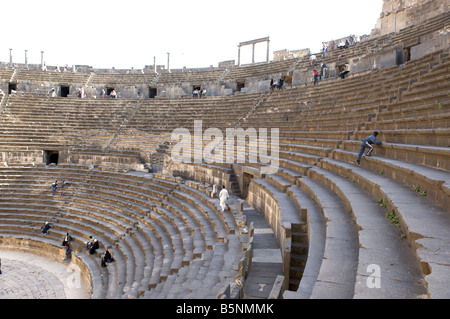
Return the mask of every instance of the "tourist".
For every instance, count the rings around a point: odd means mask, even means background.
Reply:
[[[370,149],[363,155],[367,156],[371,156],[373,151],[374,145],[381,145],[383,142],[376,139],[376,137],[379,133],[378,131],[374,131],[372,135],[363,139],[360,144],[360,150],[356,159],[356,161],[360,166],[360,161],[363,154],[366,148]]]
[[[48,222],[47,221],[43,227],[41,227],[41,233],[45,235],[47,235],[49,230],[51,227],[50,223]]]
[[[320,80],[322,80],[322,76],[324,78],[328,78],[328,68],[325,62],[322,62],[321,67],[320,76]]]
[[[310,60],[311,67],[312,65],[313,67],[316,61],[317,57],[313,54],[314,55],[311,55],[309,60]]]
[[[278,81],[278,83],[277,88],[280,89],[282,88],[284,81],[283,77],[282,79],[281,77]]]
[[[68,241],[64,246],[66,250],[65,253],[66,258],[68,258],[68,260],[71,256],[71,251],[70,244]]]
[[[114,259],[109,251],[110,250],[106,250],[104,255],[101,259],[101,265],[102,267],[106,267],[106,263],[110,263],[114,261]]]
[[[68,234],[70,233],[66,233],[66,235],[63,240],[62,245],[62,246],[66,246],[68,242],[69,243],[71,240],[72,242],[72,237]]]
[[[339,74],[342,80],[343,78],[344,80],[346,73],[347,75],[350,71],[350,67],[348,63],[346,63],[345,66],[344,70]]]
[[[97,249],[99,248],[99,244],[97,239],[94,239],[94,240],[89,250],[89,251],[90,254],[94,254]]]
[[[315,86],[318,81],[319,75],[318,71],[314,68],[313,70],[314,80],[314,84]]]
[[[276,88],[278,85],[278,81],[275,80],[272,85],[272,90]]]
[[[91,236],[89,236],[89,239],[86,243],[86,249],[88,250],[92,247],[93,243],[93,237]]]
[[[223,211],[224,213],[226,206],[226,202],[229,197],[229,194],[224,185],[223,184],[222,189],[219,194],[220,204],[222,213]]]
[[[52,191],[52,195],[55,195],[56,190],[58,187],[58,182],[57,180],[51,185]]]
[[[326,55],[325,52],[327,52],[328,48],[328,44],[326,42],[322,42],[322,47],[323,45],[322,52],[323,50],[322,55],[322,56],[324,59]]]

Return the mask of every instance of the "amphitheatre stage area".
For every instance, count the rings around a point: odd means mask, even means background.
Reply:
[[[273,57],[267,48],[267,61],[242,65],[230,60],[215,67],[172,69],[154,65],[138,70],[99,69],[83,65],[63,69],[42,64],[0,62],[0,299],[189,299],[267,302],[259,311],[272,311],[269,303],[306,299],[449,299],[450,291],[450,13],[448,0],[383,0],[383,9],[370,34],[356,39],[351,36],[341,39],[345,48],[330,39],[325,52],[276,52]],[[366,146],[362,141],[371,135],[383,143]],[[240,43],[239,47],[269,41],[268,37]],[[358,151],[374,148],[357,162]],[[224,188],[229,196],[221,203]]]

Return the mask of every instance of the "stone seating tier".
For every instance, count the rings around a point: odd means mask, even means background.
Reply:
[[[208,260],[209,252],[217,249],[223,252],[222,258],[233,256],[228,262],[208,270],[208,276],[217,276],[218,281],[205,280],[202,298],[212,298],[211,291],[206,295],[207,287],[219,290],[229,282],[234,282],[235,274],[233,261],[237,263],[242,249],[234,218],[225,219],[216,213],[217,209],[202,193],[183,185],[155,178],[145,174],[127,174],[110,171],[90,170],[84,167],[72,168],[59,168],[30,167],[26,168],[3,169],[0,189],[3,194],[1,212],[3,221],[1,229],[2,236],[31,236],[39,238],[39,227],[49,220],[53,226],[48,237],[58,241],[68,232],[75,238],[73,250],[83,254],[85,241],[90,234],[99,239],[103,249],[111,250],[116,260],[105,269],[99,268],[99,254],[93,256],[101,273],[109,273],[100,287],[93,281],[94,291],[103,291],[100,297],[113,298],[137,298],[149,293],[154,297],[176,293],[177,297],[190,295],[199,296],[200,291],[191,292],[181,279],[177,291],[165,288],[159,292],[159,288],[169,278],[176,278],[179,271],[188,271],[191,266],[200,271],[203,267],[197,263],[196,259]],[[58,191],[53,197],[48,183],[54,179],[70,181],[69,186]],[[99,271],[90,269],[92,276]],[[218,260],[219,255],[213,255],[214,260]],[[59,195],[64,190],[64,196]]]

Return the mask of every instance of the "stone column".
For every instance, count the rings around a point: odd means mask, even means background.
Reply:
[[[240,66],[240,50],[241,46],[239,44],[238,46],[238,66]]]
[[[41,51],[41,70],[44,70],[44,59],[43,54],[44,56],[44,51]]]
[[[255,63],[254,55],[255,49],[255,43],[252,43],[252,63]]]
[[[271,41],[267,40],[267,49],[266,62],[269,62],[269,42]]]
[[[27,51],[29,50],[24,50],[25,52],[25,66],[28,70],[28,66]]]
[[[170,54],[171,53],[167,52],[167,69],[169,73],[170,71]]]
[[[13,68],[12,55],[12,50],[14,50],[10,48],[9,51],[10,49],[10,67]]]

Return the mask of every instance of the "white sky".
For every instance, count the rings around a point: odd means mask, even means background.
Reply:
[[[273,51],[286,49],[293,50],[309,48],[316,53],[322,48],[322,41],[340,38],[351,34],[362,35],[371,33],[381,13],[383,0],[324,0],[320,1],[304,0],[198,0],[194,1],[178,0],[79,0],[75,1],[59,0],[24,0],[20,1],[2,1],[0,8],[0,26],[2,33],[0,44],[0,62],[9,62],[11,49],[14,63],[25,63],[25,49],[29,64],[40,64],[42,50],[47,65],[89,65],[95,68],[140,69],[152,64],[155,56],[157,65],[167,65],[167,52],[170,52],[170,68],[189,68],[217,66],[219,61],[238,60],[238,43],[270,36],[269,59],[273,59]],[[266,61],[267,43],[263,42],[255,45],[255,62]],[[241,64],[251,63],[252,45],[241,47]]]

